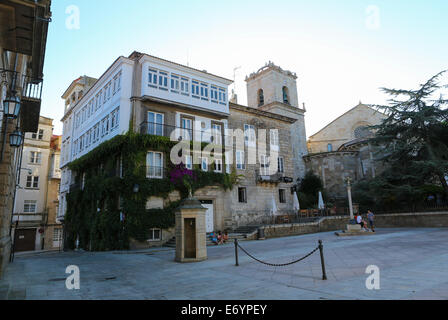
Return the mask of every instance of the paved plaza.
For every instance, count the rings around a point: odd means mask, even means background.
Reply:
[[[444,228],[428,229],[383,229],[371,236],[338,237],[332,232],[255,241],[240,241],[241,246],[256,257],[271,263],[285,263],[299,258],[316,248],[319,238],[323,240],[328,280],[323,282],[319,251],[301,262],[285,267],[270,267],[254,261],[239,250],[239,268],[235,264],[233,244],[208,247],[208,260],[200,263],[181,264],[174,261],[174,250],[166,248],[127,252],[81,252],[47,253],[16,257],[14,263],[9,265],[4,277],[0,282],[0,298],[5,299],[190,299],[202,300],[209,299],[357,299],[448,299],[448,229]],[[80,270],[80,290],[66,290],[65,280],[68,275],[65,271],[68,265],[77,265]],[[380,269],[380,290],[370,290],[366,289],[366,267],[374,264]]]

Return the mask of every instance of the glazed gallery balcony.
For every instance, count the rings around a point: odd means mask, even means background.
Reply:
[[[176,141],[184,140],[197,141],[208,143],[212,143],[222,145],[224,144],[224,136],[221,130],[217,130],[213,129],[205,130],[198,131],[191,128],[187,128],[168,125],[160,123],[150,122],[142,122],[139,127],[139,134],[147,134],[166,137],[171,138]]]

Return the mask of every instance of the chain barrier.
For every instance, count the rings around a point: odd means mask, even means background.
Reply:
[[[305,259],[314,253],[318,250],[319,250],[319,247],[317,247],[312,251],[306,255],[301,258],[287,263],[281,264],[276,264],[265,262],[256,258],[249,253],[243,248],[238,244],[238,247],[247,255],[258,262],[269,266],[277,267],[281,267],[291,265],[299,262]]]
[[[304,256],[296,260],[287,263],[279,264],[275,264],[266,262],[259,259],[258,259],[245,250],[244,248],[240,246],[237,239],[235,239],[235,252],[236,266],[239,266],[238,261],[238,251],[237,249],[239,248],[247,255],[254,260],[258,262],[269,266],[276,267],[282,267],[294,264],[299,262],[305,259],[313,254],[318,250],[320,250],[320,254],[322,269],[322,278],[323,280],[327,280],[327,276],[326,275],[324,258],[323,253],[323,247],[322,242],[323,241],[319,240],[319,245],[313,250]]]

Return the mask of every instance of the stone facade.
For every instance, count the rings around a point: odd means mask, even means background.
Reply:
[[[363,104],[360,104],[339,117],[317,133],[310,137],[307,143],[309,155],[304,156],[307,170],[311,170],[321,178],[324,187],[330,198],[325,201],[333,201],[347,198],[347,192],[344,178],[350,177],[353,183],[362,179],[370,179],[376,176],[376,174],[382,170],[381,164],[375,160],[377,156],[375,148],[368,143],[368,138],[371,136],[372,132],[366,129],[367,126],[379,125],[385,117],[385,115]]]
[[[291,151],[291,140],[295,137],[290,134],[290,127],[295,121],[295,119],[268,112],[253,108],[231,104],[230,109],[229,126],[234,129],[244,129],[245,124],[253,125],[257,133],[261,129],[266,130],[266,150],[260,149],[260,143],[257,144],[258,150],[254,150],[254,157],[257,163],[249,164],[250,149],[245,145],[245,169],[236,169],[237,173],[244,176],[239,184],[231,191],[228,205],[229,219],[231,217],[232,227],[236,227],[253,224],[258,224],[270,220],[272,216],[272,199],[274,199],[278,210],[276,214],[288,214],[292,212],[293,208],[293,201],[291,191],[295,170],[294,161]],[[271,149],[269,138],[269,129],[277,129],[279,145],[278,157],[283,159],[283,170],[279,174],[279,179],[264,182],[259,180],[260,172],[260,155],[263,154],[270,156]],[[238,188],[246,188],[246,202],[243,203],[239,202],[238,193]],[[280,190],[283,190],[285,198],[280,203]],[[233,163],[234,167],[236,163],[236,148],[235,146]],[[288,183],[283,181],[284,177],[291,178]],[[274,159],[270,165],[278,166]],[[256,138],[262,137],[258,133]]]
[[[385,117],[385,115],[380,112],[373,109],[364,104],[360,103],[336,119],[316,133],[309,137],[307,144],[308,146],[308,151],[310,154],[333,151],[337,151],[343,144],[356,139],[362,138],[364,134],[365,134],[361,128],[380,124]]]

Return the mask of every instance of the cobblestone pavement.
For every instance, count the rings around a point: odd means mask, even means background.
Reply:
[[[338,237],[331,232],[256,241],[239,242],[243,247],[256,257],[271,263],[285,263],[301,257],[315,248],[319,239],[323,240],[328,281],[321,280],[322,276],[319,251],[301,262],[285,267],[271,267],[258,263],[239,251],[239,267],[235,266],[233,243],[214,247],[208,247],[208,260],[198,263],[183,264],[174,262],[174,250],[165,248],[128,252],[104,252],[98,253],[82,252],[49,253],[27,256],[19,256],[8,266],[4,277],[0,282],[0,298],[5,299],[195,299],[203,300],[208,299],[369,299],[448,299],[448,228],[435,228],[431,229],[383,229],[371,236]],[[66,270],[67,265],[77,265],[80,269],[80,290],[69,290],[65,288]],[[380,290],[367,290],[366,285],[366,267],[374,264],[380,268]]]

